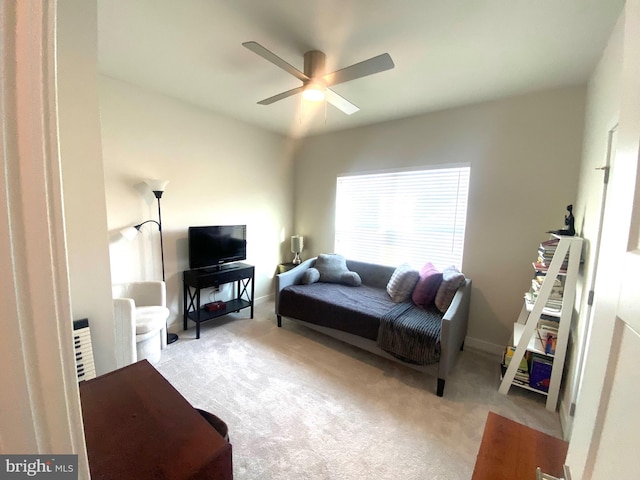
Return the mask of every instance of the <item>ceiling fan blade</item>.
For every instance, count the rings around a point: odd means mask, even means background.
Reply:
[[[325,91],[325,96],[327,101],[340,110],[346,114],[350,115],[359,111],[360,109],[355,105],[333,91],[327,88]]]
[[[245,47],[263,58],[279,67],[299,79],[303,81],[309,80],[309,77],[261,45],[254,41],[249,41],[242,44]]]
[[[328,74],[322,77],[327,86],[330,86],[346,82],[363,77],[391,69],[395,66],[388,52],[339,70]]]
[[[275,102],[302,92],[304,90],[304,86],[300,86],[295,88],[276,95],[260,101],[259,100],[258,104],[263,105],[269,105]]]

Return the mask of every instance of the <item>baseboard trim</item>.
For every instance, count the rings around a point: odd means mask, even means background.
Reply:
[[[498,356],[501,356],[505,349],[504,345],[495,344],[488,342],[475,338],[467,336],[465,339],[465,347],[469,347],[471,348]]]
[[[569,441],[572,429],[573,424],[573,420],[566,405],[564,401],[560,400],[558,412],[561,426],[563,434],[563,438],[565,441]]]
[[[259,297],[254,299],[254,306],[259,305],[266,303],[275,299],[275,294],[273,293],[271,294]]]

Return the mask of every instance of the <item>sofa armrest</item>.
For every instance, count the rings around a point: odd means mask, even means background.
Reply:
[[[294,268],[286,272],[276,275],[275,309],[275,313],[279,315],[279,300],[281,291],[288,286],[296,284],[300,284],[304,272],[315,265],[316,257],[306,260]]]
[[[462,348],[467,334],[469,310],[471,291],[471,279],[466,279],[464,284],[459,288],[455,295],[451,304],[445,314],[442,321],[441,336],[441,355],[438,370],[438,377],[444,380],[453,366],[459,352]]]
[[[113,298],[114,318],[114,329],[116,349],[116,364],[118,368],[131,364],[137,361],[136,344],[136,333],[135,304],[133,300],[129,298]]]

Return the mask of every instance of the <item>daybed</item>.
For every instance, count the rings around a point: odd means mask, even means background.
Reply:
[[[350,344],[423,372],[434,374],[437,378],[437,395],[442,397],[446,380],[464,343],[467,330],[471,284],[471,280],[462,277],[460,286],[450,294],[453,298],[444,315],[435,308],[418,308],[410,299],[398,303],[391,299],[387,288],[396,268],[355,261],[346,260],[346,268],[361,280],[361,285],[348,279],[346,286],[343,282],[324,282],[322,278],[317,279],[316,261],[325,257],[321,255],[305,261],[295,268],[277,275],[275,309],[278,327],[282,327],[282,317],[297,321],[306,326]],[[427,357],[407,358],[400,346],[401,356],[397,351],[390,353],[379,345],[379,334],[383,334],[381,326],[389,323],[389,313],[400,309],[432,322],[432,345],[425,347],[420,346],[421,354],[428,353]],[[415,343],[412,332],[399,332],[403,338]],[[315,282],[309,282],[310,276]]]

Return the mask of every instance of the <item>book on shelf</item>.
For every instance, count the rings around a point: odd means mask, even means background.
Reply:
[[[550,265],[553,258],[553,256],[549,258],[542,256],[539,255],[536,262],[543,266],[548,268]],[[568,257],[565,257],[565,258],[560,268],[565,270],[568,266]]]
[[[528,384],[530,380],[529,369],[529,364],[528,360],[530,356],[530,352],[526,352],[521,360],[517,370],[514,378],[514,382],[524,385]],[[503,355],[502,370],[502,375],[504,375],[506,371],[510,364],[512,358],[515,351],[515,347],[511,346],[507,346]]]
[[[545,353],[549,355],[555,355],[556,348],[557,342],[557,334],[555,334],[547,333],[545,343],[544,342],[545,349]]]
[[[556,317],[550,317],[542,315],[538,323],[538,329],[545,330],[551,332],[557,332],[559,328],[559,319]]]
[[[564,287],[561,282],[555,282],[551,288],[551,292],[548,298],[559,300],[561,301],[564,293]],[[539,281],[539,276],[531,280],[531,290],[534,295],[537,296],[542,286],[542,282]]]
[[[550,298],[558,299],[562,299],[564,292],[564,276],[558,277],[552,280],[550,277],[548,281],[553,281],[551,288]],[[535,275],[531,282],[531,291],[537,295],[541,289],[545,281],[546,275]]]
[[[541,286],[547,276],[547,272],[543,272],[536,272],[534,278]],[[563,276],[558,276],[560,277],[556,277],[553,281],[555,287],[560,287],[564,288],[565,278],[567,277]]]
[[[553,310],[561,310],[562,306],[562,297],[556,298],[549,297],[546,302],[545,307]],[[537,294],[536,294],[532,292],[531,298],[534,303],[538,298]]]
[[[554,295],[550,295],[547,300],[546,305],[547,307],[556,309],[560,309],[562,306],[563,297],[556,294]],[[537,301],[539,295],[536,291],[532,289],[530,293],[531,293],[531,298],[533,302]]]
[[[531,361],[530,380],[529,385],[530,387],[544,392],[548,392],[549,388],[551,375],[553,367],[553,361],[541,355],[534,354],[531,357]]]
[[[555,353],[558,335],[558,327],[550,324],[555,322],[539,322],[537,330],[538,336],[544,348],[545,354],[550,355],[554,355]]]
[[[562,308],[562,299],[556,300],[552,299],[548,299],[545,305],[545,309],[555,312],[560,312]],[[536,302],[537,296],[530,291],[525,293],[525,300],[528,306],[529,307],[533,307],[534,303]]]
[[[526,385],[530,385],[530,379],[528,375],[527,376],[526,378],[519,378],[517,373],[512,382],[514,384],[526,386]]]
[[[552,289],[563,291],[564,289],[564,281],[565,277],[564,276],[560,277],[553,278],[553,282]],[[540,288],[547,277],[546,272],[544,273],[537,272],[537,274],[533,277],[532,281],[535,281]]]
[[[538,251],[541,256],[545,256],[549,258],[552,258],[558,246],[559,242],[554,240],[542,242],[539,246]]]
[[[539,256],[549,261],[553,258],[556,252],[557,248],[559,244],[559,239],[554,238],[540,243],[538,250]],[[565,261],[568,260],[568,251],[565,257]]]
[[[507,368],[508,367],[516,349],[516,348],[510,345],[506,347],[503,358],[503,362]],[[523,357],[520,362],[519,369],[523,370],[528,371],[528,358],[529,354],[527,351]]]
[[[541,261],[535,261],[537,262],[532,262],[533,268],[538,272],[546,273],[550,266],[540,262]],[[562,274],[567,274],[567,266],[563,264],[558,272]]]
[[[546,303],[546,308],[548,308],[556,310],[561,310],[562,306],[562,298],[558,299],[549,298]]]
[[[544,241],[540,243],[540,247],[543,248],[555,248],[558,246],[560,239],[555,237]]]

